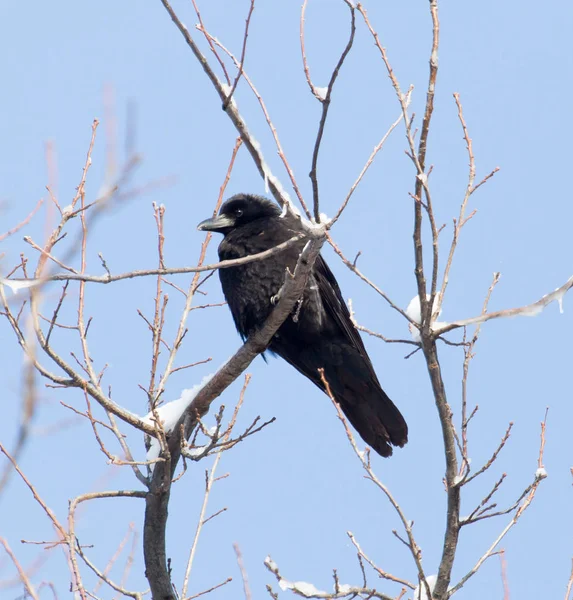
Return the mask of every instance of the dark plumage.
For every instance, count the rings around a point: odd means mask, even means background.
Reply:
[[[351,321],[350,315],[334,276],[323,258],[319,256],[310,275],[300,306],[297,321],[290,315],[276,333],[269,347],[270,351],[282,357],[324,391],[318,369],[322,367],[334,397],[351,423],[365,441],[382,456],[392,455],[392,445],[403,446],[407,441],[407,425],[400,412],[381,388],[361,338]],[[263,197],[238,193],[223,204],[217,217],[202,222],[197,228],[223,233],[224,238],[219,247],[220,260],[240,258],[266,250],[286,241],[301,231],[299,220],[289,215],[282,216],[278,206]],[[293,271],[305,241],[301,240],[286,250],[267,259],[248,263],[242,266],[220,269],[219,274],[223,290],[238,331],[243,339],[262,326],[273,308],[274,299],[283,284],[286,267]]]

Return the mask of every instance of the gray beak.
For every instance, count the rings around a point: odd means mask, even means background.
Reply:
[[[219,215],[215,217],[207,219],[198,224],[197,229],[200,231],[207,231],[222,232],[229,229],[234,228],[235,220],[226,215]]]

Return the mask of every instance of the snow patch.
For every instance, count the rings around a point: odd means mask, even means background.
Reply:
[[[324,593],[317,589],[313,584],[305,582],[296,582],[295,585],[298,591],[307,596],[322,594]]]
[[[30,288],[40,283],[40,280],[36,279],[20,280],[13,280],[0,277],[0,285],[5,285],[10,288],[16,296],[20,290]]]
[[[417,294],[410,302],[406,310],[406,313],[414,322],[419,323],[421,322],[421,310],[420,299]],[[441,295],[438,291],[435,296],[433,305],[432,314],[433,317],[438,317],[442,313],[441,309],[436,313],[437,309],[440,304],[440,299]],[[425,296],[429,302],[430,299],[430,295]]]
[[[432,310],[431,330],[438,331],[449,323],[434,320],[441,315],[441,295],[439,292],[435,294]],[[410,319],[416,323],[421,324],[421,308],[420,299],[417,294],[410,302],[405,312]],[[420,330],[411,323],[409,325],[409,329],[413,340],[417,342],[421,341]],[[427,300],[430,301],[430,295],[426,295]]]
[[[180,398],[164,404],[158,407],[155,411],[164,430],[167,434],[171,432],[185,411],[195,398],[199,392],[213,377],[214,373],[204,377],[200,383],[189,389],[184,389],[181,394]],[[151,437],[150,447],[147,453],[147,460],[153,460],[159,457],[160,449],[160,444],[158,439]],[[155,422],[155,416],[153,411],[142,417],[142,421],[153,426]]]
[[[572,277],[565,285],[544,296],[541,300],[526,308],[519,313],[524,316],[534,317],[541,313],[551,302],[555,301],[558,303],[560,315],[564,313],[563,304],[563,300],[567,291],[569,291],[571,283],[573,279]]]
[[[279,578],[278,585],[282,591],[291,590],[304,597],[331,597],[328,593],[320,590],[310,583],[302,581],[292,582],[285,579],[280,576],[277,564],[276,564],[268,554],[264,561],[265,566]],[[342,593],[350,593],[351,587],[347,585],[339,586]]]
[[[328,87],[315,87],[314,89],[317,94],[320,98],[321,100],[325,100],[328,91]]]
[[[434,333],[439,333],[444,329],[450,324],[449,322],[433,321],[432,324],[431,328]]]
[[[520,314],[527,317],[534,317],[538,315],[542,312],[544,307],[540,305],[535,304],[531,306],[524,309]]]
[[[197,446],[199,447],[187,448],[186,453],[188,456],[193,457],[197,457],[201,455],[204,451],[206,446]]]
[[[555,299],[557,302],[559,306],[559,310],[562,315],[564,313],[563,304],[563,300],[567,290],[563,288],[557,288],[554,293],[555,297]]]
[[[406,313],[409,318],[416,323],[420,323],[421,319],[421,309],[420,300],[417,294],[409,303],[406,309]]]
[[[324,213],[320,213],[319,216],[319,222],[317,223],[313,216],[309,224],[310,228],[316,229],[321,228],[328,225],[330,221],[329,217]]]
[[[316,588],[313,584],[302,581],[292,583],[288,582],[291,587],[286,589],[293,589],[297,591],[304,596],[309,597],[318,595],[328,596],[327,593]]]
[[[421,337],[420,332],[411,322],[409,325],[409,330],[413,341],[416,342],[421,342]]]
[[[417,586],[414,591],[413,600],[429,600],[426,590],[426,586],[422,583]],[[437,579],[437,575],[431,575],[426,577],[426,581],[431,592],[434,590],[436,583]]]

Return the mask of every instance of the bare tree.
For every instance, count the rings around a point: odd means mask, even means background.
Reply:
[[[438,573],[432,576],[425,562],[412,517],[372,465],[369,449],[361,449],[335,401],[331,400],[366,477],[381,493],[397,516],[402,528],[391,532],[412,556],[408,573],[389,573],[372,559],[353,533],[348,532],[363,579],[354,584],[343,584],[334,570],[332,590],[323,591],[311,583],[288,580],[270,555],[264,562],[282,590],[307,598],[405,598],[445,600],[460,591],[490,557],[501,553],[500,543],[530,506],[543,479],[547,412],[542,422],[537,464],[513,503],[499,507],[495,498],[507,475],[496,475],[494,486],[482,483],[481,500],[463,517],[460,503],[469,483],[497,467],[498,458],[510,439],[512,423],[482,466],[470,464],[471,423],[477,410],[468,397],[468,375],[483,323],[493,319],[540,313],[551,301],[561,302],[573,283],[573,277],[535,302],[518,308],[489,312],[488,306],[500,276],[496,272],[484,299],[481,314],[447,323],[438,321],[464,227],[474,216],[473,195],[496,174],[497,168],[478,177],[471,137],[458,93],[453,99],[468,157],[467,186],[451,228],[438,225],[431,185],[432,167],[427,160],[437,82],[440,29],[437,0],[429,1],[431,40],[428,50],[429,68],[422,121],[417,131],[410,105],[415,89],[403,87],[377,29],[362,4],[343,0],[348,16],[348,34],[325,88],[315,85],[305,49],[305,0],[300,13],[300,40],[303,71],[311,94],[321,106],[309,172],[313,194],[305,199],[265,103],[249,75],[249,37],[256,0],[248,4],[240,51],[236,57],[204,22],[198,3],[192,0],[198,24],[191,33],[168,0],[160,1],[190,51],[189,60],[198,62],[219,97],[225,114],[238,132],[213,212],[217,212],[224,198],[237,155],[244,147],[276,202],[300,220],[303,233],[269,251],[241,259],[205,265],[211,234],[206,234],[195,266],[170,267],[165,259],[165,206],[153,204],[156,233],[157,263],[147,269],[113,272],[106,257],[99,253],[99,275],[91,263],[90,235],[107,209],[143,191],[129,186],[139,156],[128,154],[122,167],[115,166],[94,200],[85,192],[100,123],[95,119],[80,180],[71,204],[64,206],[49,185],[46,201],[58,217],[44,243],[27,236],[23,240],[32,249],[0,279],[1,312],[24,356],[25,384],[17,444],[11,450],[0,442],[0,450],[6,458],[0,482],[0,494],[9,478],[18,475],[48,518],[55,534],[53,539],[32,541],[44,548],[62,548],[71,576],[71,589],[79,599],[97,598],[104,584],[110,593],[141,599],[147,592],[128,589],[126,582],[139,541],[132,525],[106,565],[96,565],[77,536],[80,505],[97,500],[119,502],[120,498],[145,500],[142,546],[146,573],[152,599],[192,598],[221,589],[232,580],[227,576],[200,594],[188,595],[199,537],[205,524],[223,511],[207,514],[211,489],[223,476],[216,475],[221,455],[273,422],[256,419],[239,432],[236,423],[250,379],[248,374],[232,414],[211,406],[266,348],[275,332],[289,316],[300,298],[309,273],[323,245],[328,243],[349,269],[404,319],[412,337],[392,340],[356,322],[358,329],[387,342],[403,344],[423,356],[441,426],[445,466],[444,485],[447,498],[445,515],[434,515],[445,523]],[[357,258],[349,259],[335,242],[336,223],[343,217],[353,195],[391,133],[401,130],[412,167],[412,198],[414,266],[417,295],[406,309],[357,267]],[[179,364],[180,351],[186,341],[188,319],[195,310],[216,308],[220,303],[200,303],[203,285],[216,270],[273,256],[301,239],[309,240],[293,273],[287,272],[279,301],[264,326],[254,334],[207,381],[184,393],[176,403],[163,402],[167,384],[172,374],[210,360],[204,357],[193,364]],[[108,463],[132,470],[134,488],[81,493],[70,501],[67,523],[58,518],[19,464],[37,402],[39,382],[83,399],[83,409],[62,400],[63,407],[89,423],[97,444]],[[358,34],[370,38],[396,97],[396,112],[331,219],[322,214],[318,164],[331,105]],[[151,308],[137,310],[151,338],[150,376],[143,388],[147,402],[146,417],[133,413],[113,392],[106,379],[107,359],[96,358],[91,341],[92,319],[87,310],[87,297],[93,288],[141,278],[155,278],[155,294]],[[209,455],[215,457],[206,472],[201,509],[182,581],[173,581],[166,536],[172,484]],[[249,88],[267,123],[288,180],[305,215],[301,215],[277,175],[273,173],[235,98],[239,86]],[[460,532],[490,519],[503,520],[491,542],[457,579],[451,574],[461,542]],[[445,387],[440,343],[461,348],[461,395]],[[39,598],[40,590],[5,539],[0,540],[28,597]],[[119,580],[109,574],[131,538],[132,548]],[[0,241],[26,228],[41,203],[0,237]],[[240,549],[235,547],[246,599],[252,596]],[[181,295],[183,304],[174,327],[169,292]],[[138,460],[136,446],[144,435],[147,446],[146,460]],[[86,584],[86,572],[96,575],[97,583],[91,591]],[[193,274],[185,290],[174,276]],[[445,335],[459,328],[464,335],[455,342]],[[369,569],[382,583],[369,584]],[[206,414],[214,417],[214,427],[205,425]],[[268,584],[268,595],[278,599],[278,593]],[[571,596],[571,578],[565,599]]]

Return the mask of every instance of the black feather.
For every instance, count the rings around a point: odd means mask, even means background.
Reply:
[[[318,369],[323,368],[333,396],[351,423],[366,443],[384,457],[393,454],[391,445],[402,446],[407,442],[407,425],[400,412],[382,389],[358,331],[353,324],[336,280],[323,258],[319,256],[310,275],[301,303],[280,327],[269,346],[270,351],[282,357],[325,392]],[[282,216],[278,206],[266,199],[255,195],[239,194],[226,201],[220,209],[219,216],[201,223],[199,228],[222,232],[225,236],[219,247],[220,260],[239,258],[264,251],[288,240],[301,231],[299,220],[289,215]],[[238,331],[243,340],[263,325],[273,308],[276,297],[283,283],[286,269],[293,271],[305,242],[301,240],[280,253],[267,259],[218,270],[222,287]]]

